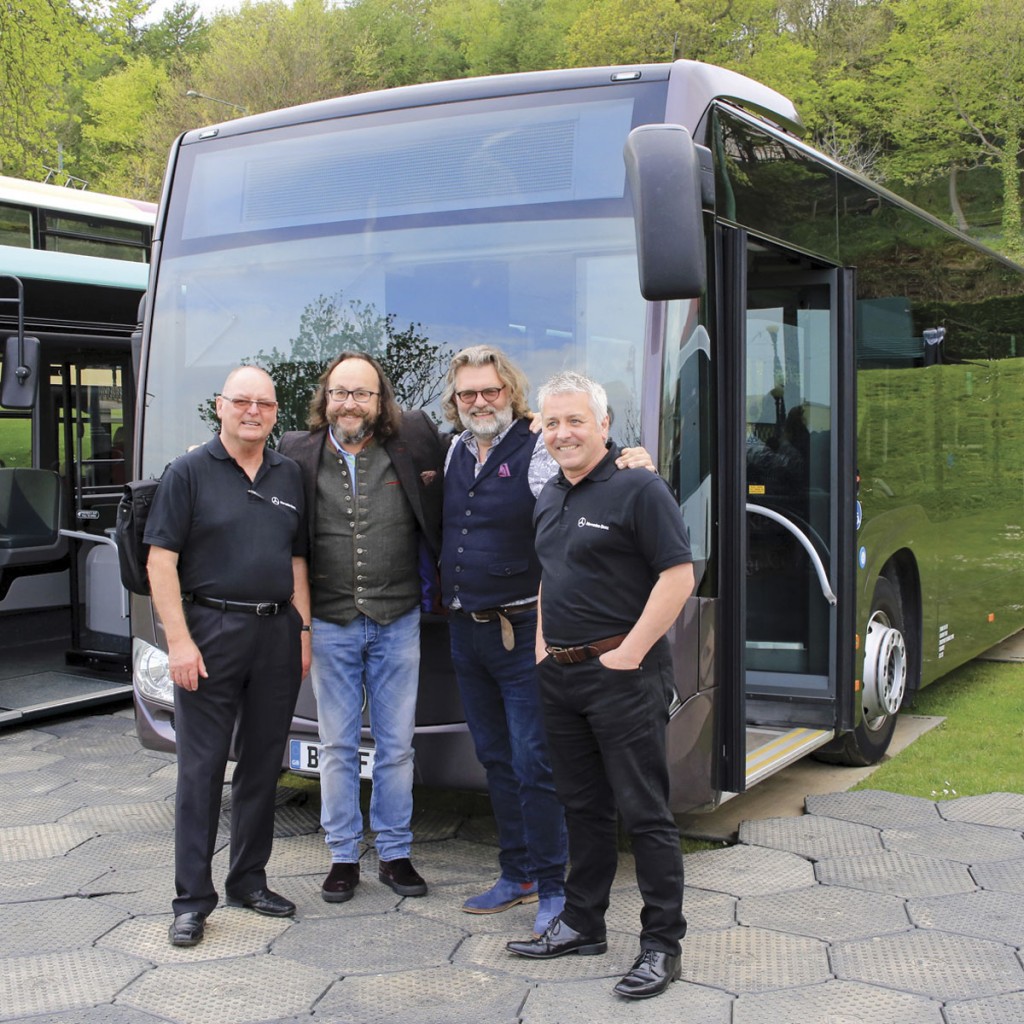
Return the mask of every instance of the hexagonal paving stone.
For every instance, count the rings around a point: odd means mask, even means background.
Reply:
[[[5,753],[2,763],[2,770],[4,774],[17,774],[33,772],[44,772],[64,780],[67,776],[57,771],[55,766],[62,764],[65,760],[62,755],[33,749],[15,749]]]
[[[1024,895],[981,891],[966,894],[908,900],[907,909],[911,919],[920,927],[928,928],[1000,941],[1016,947],[1024,947]]]
[[[446,964],[465,936],[464,932],[436,921],[391,913],[382,913],[375,916],[362,916],[359,929],[342,930],[334,918],[303,921],[283,934],[273,944],[273,954],[330,971],[340,976],[418,969]]]
[[[851,982],[832,980],[820,985],[757,995],[740,996],[734,1004],[732,1024],[779,1024],[783,1022],[848,1024],[943,1024],[942,1009],[939,1003],[922,997]]]
[[[175,894],[173,865],[157,868],[116,870],[108,871],[82,885],[79,890],[82,894],[103,905],[124,909],[134,916],[165,913],[169,911]]]
[[[816,815],[806,815],[796,818],[780,818],[745,821],[740,824],[738,836],[741,843],[757,845],[790,852],[814,860],[880,851],[883,847],[878,829],[848,821]]]
[[[10,798],[3,799],[3,815],[5,824],[9,826],[53,823],[80,809],[84,802],[80,797],[70,792],[67,785],[46,793],[35,795],[23,795],[16,799]]]
[[[102,835],[119,832],[160,832],[174,830],[174,805],[167,801],[157,801],[103,804],[96,804],[74,810],[63,817],[63,822],[88,828]]]
[[[0,1010],[5,1016],[32,1015],[85,1007],[96,1003],[109,1002],[128,983],[150,969],[144,961],[115,952],[96,949],[61,951],[0,960]]]
[[[111,870],[146,869],[164,865],[169,872],[173,872],[174,854],[174,841],[172,832],[153,833],[120,833],[90,838],[68,854],[68,860],[76,864],[86,864],[96,867],[95,878]],[[73,826],[58,825],[53,827],[73,828]]]
[[[10,957],[90,945],[125,919],[126,913],[80,898],[8,904],[0,907],[0,957]]]
[[[807,813],[841,819],[879,828],[895,827],[936,822],[939,816],[935,803],[924,799],[884,791],[865,790],[863,791],[810,795],[804,800]]]
[[[985,889],[1019,893],[1024,893],[1024,857],[1008,861],[980,863],[972,865],[970,871],[978,885]]]
[[[659,998],[640,1001],[619,998],[610,992],[617,978],[553,984],[540,983],[531,991],[520,1013],[523,1024],[621,1024],[643,1022],[649,1024],[729,1024],[733,1000],[731,995],[681,981],[674,982]]]
[[[66,859],[58,861],[46,858],[7,863],[0,873],[0,903],[9,903],[59,898],[80,894],[100,872],[90,865],[68,863]]]
[[[740,924],[754,926],[831,941],[858,938],[906,930],[912,927],[903,900],[899,897],[877,894],[869,898],[857,890],[819,885],[769,896],[748,896],[738,900],[737,919]]]
[[[738,896],[768,892],[779,892],[807,886],[814,883],[814,868],[807,860],[794,854],[755,846],[740,845],[724,849],[698,852],[685,858],[686,881],[690,887],[713,890]]]
[[[945,820],[965,822],[1024,831],[1024,794],[1020,793],[996,793],[966,797],[936,803],[939,813]]]
[[[987,996],[1024,989],[1024,966],[1013,950],[999,943],[939,932],[913,930],[908,932],[865,940],[837,943],[832,949],[832,963],[836,977],[879,985],[942,1000]]]
[[[758,992],[815,984],[831,978],[826,945],[814,939],[788,935],[756,928],[736,927],[719,931],[702,932],[684,939],[682,963],[683,979],[735,993]]]
[[[637,935],[610,931],[607,933],[608,949],[605,954],[580,956],[573,954],[551,959],[533,959],[519,956],[508,951],[506,945],[508,938],[528,938],[522,934],[514,936],[476,933],[467,937],[454,953],[453,960],[456,965],[471,968],[478,967],[540,982],[578,981],[590,978],[618,978],[629,968],[639,952]]]
[[[317,1015],[329,1016],[338,1024],[388,1024],[399,1021],[403,1024],[477,1024],[517,1024],[517,1010],[526,998],[530,986],[521,979],[496,976],[489,972],[445,965],[427,970],[415,970],[361,977],[348,977],[336,983],[317,1005]]]
[[[168,930],[174,916],[170,913],[137,917],[119,925],[98,941],[97,946],[133,954],[157,964],[193,963],[202,960],[216,960],[253,955],[267,951],[275,941],[293,925],[293,919],[272,918],[238,908],[217,909],[207,920],[204,940],[196,947],[174,947],[168,940]]]
[[[66,778],[37,771],[22,771],[6,773],[0,772],[0,797],[4,802],[21,798],[27,798],[55,791],[68,786],[69,782]],[[10,753],[5,745],[4,756],[0,763],[5,762]]]
[[[166,1018],[158,1017],[130,1007],[102,1003],[102,1005],[41,1016],[35,1015],[31,1017],[4,1018],[5,1024],[166,1024]]]
[[[939,895],[973,891],[976,887],[967,866],[938,859],[890,852],[850,858],[836,858],[820,862],[814,867],[818,881],[824,884],[863,889],[905,897]]]
[[[1017,832],[967,823],[942,821],[938,823],[900,828],[890,828],[882,830],[882,841],[885,848],[897,852],[942,858],[967,864],[973,864],[988,860],[1000,861],[1024,856],[1024,836]]]
[[[1024,1020],[1024,991],[1009,994],[960,1002],[950,1002],[945,1005],[946,1024],[1008,1024]]]
[[[86,828],[58,823],[21,826],[0,828],[0,863],[5,863],[64,855],[95,837],[95,832]]]
[[[336,979],[331,973],[278,957],[265,955],[261,956],[196,964],[158,967],[136,981],[117,997],[117,1003],[137,1007],[183,1024],[243,1024],[307,1012]]]

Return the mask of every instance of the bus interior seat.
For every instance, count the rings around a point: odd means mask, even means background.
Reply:
[[[67,540],[59,535],[60,517],[60,477],[52,470],[23,468],[0,468],[0,564],[26,564],[49,561],[60,556]]]

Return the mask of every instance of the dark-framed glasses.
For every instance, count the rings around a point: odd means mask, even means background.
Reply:
[[[257,406],[260,412],[270,412],[274,410],[278,407],[278,402],[269,400],[250,398],[239,396],[234,397],[225,395],[219,396],[229,402],[238,410],[243,412],[248,410],[253,405]]]
[[[328,389],[326,393],[333,401],[342,402],[346,401],[350,396],[356,402],[360,404],[367,404],[371,399],[380,393],[364,388],[351,390],[343,388],[337,387]]]
[[[489,387],[477,390],[468,389],[455,392],[457,398],[464,404],[469,405],[474,404],[478,396],[482,396],[485,401],[489,403],[495,401],[505,388],[506,384],[499,387]]]

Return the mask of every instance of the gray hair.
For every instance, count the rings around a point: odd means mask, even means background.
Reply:
[[[542,411],[546,399],[556,395],[580,393],[587,395],[588,402],[598,424],[601,424],[608,414],[607,394],[603,386],[581,374],[571,371],[563,371],[553,376],[539,388],[538,399]]]
[[[509,388],[509,397],[514,419],[530,417],[528,398],[529,387],[526,376],[499,347],[482,344],[463,349],[452,358],[441,398],[442,412],[451,423],[460,424],[460,419],[455,400],[455,380],[458,370],[465,366],[476,367],[493,365],[498,378]]]

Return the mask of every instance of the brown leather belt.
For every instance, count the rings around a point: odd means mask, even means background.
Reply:
[[[578,663],[591,659],[619,647],[628,634],[622,634],[595,641],[589,644],[572,647],[566,647],[546,646],[545,650],[553,659],[557,663],[564,665]]]
[[[519,604],[470,612],[466,612],[474,621],[482,623],[499,620],[503,647],[511,652],[515,647],[514,634],[509,617],[523,612],[535,610],[538,602],[534,600]]]

